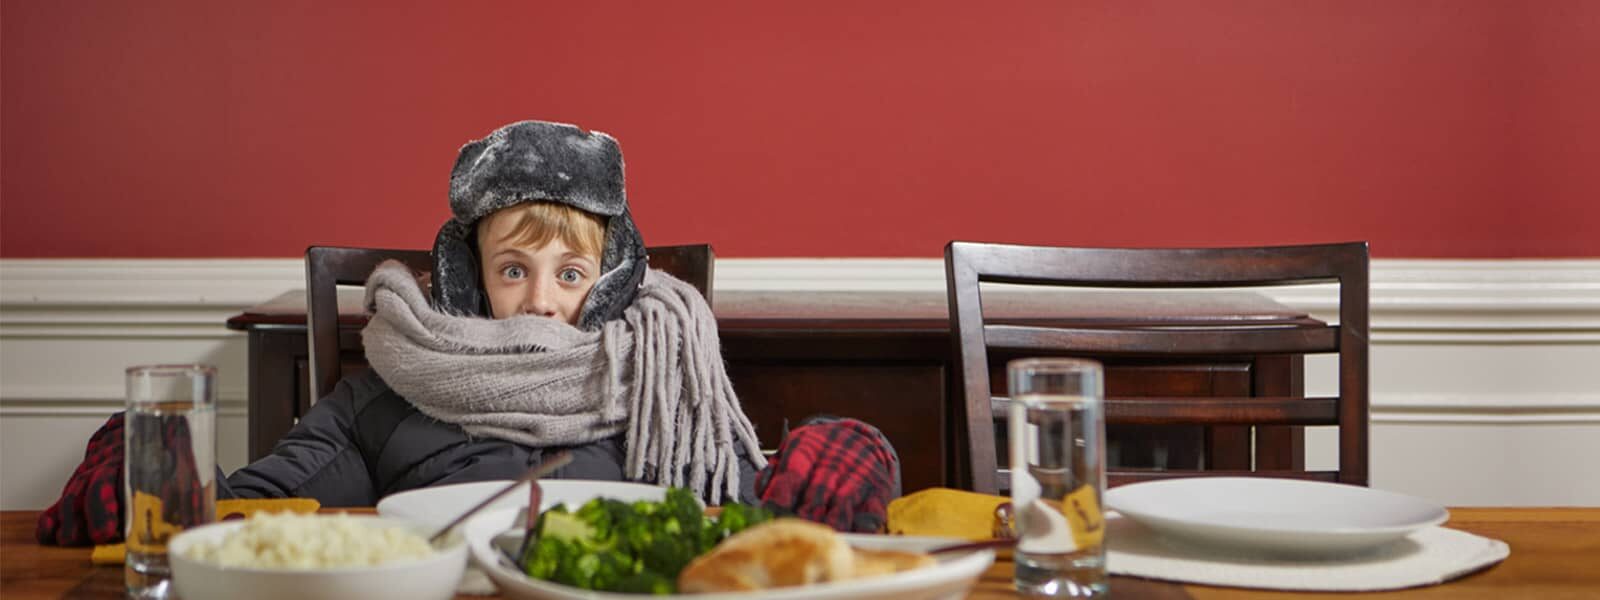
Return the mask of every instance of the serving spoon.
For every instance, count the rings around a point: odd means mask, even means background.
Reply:
[[[436,543],[448,533],[468,518],[511,492],[521,484],[531,482],[560,468],[571,462],[572,458],[571,454],[565,450],[550,457],[526,472],[515,481],[493,494],[455,518],[427,540],[431,544]],[[537,511],[537,506],[532,509]]]
[[[924,552],[931,555],[954,553],[987,549],[1001,549],[1014,547],[1017,543],[1017,539],[992,539],[981,541],[948,545],[930,549]]]

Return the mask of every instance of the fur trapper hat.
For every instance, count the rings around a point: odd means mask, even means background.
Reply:
[[[482,287],[476,239],[477,221],[502,208],[529,201],[548,201],[564,204],[603,217],[606,227],[600,269],[601,275],[587,297],[577,324],[583,330],[597,330],[602,323],[617,317],[633,302],[646,267],[645,247],[629,213],[625,193],[623,160],[617,140],[601,132],[587,132],[573,125],[536,121],[523,121],[504,126],[483,139],[462,146],[451,175],[449,198],[453,217],[442,226],[434,244],[433,301],[438,309],[452,314],[490,316],[487,296]]]

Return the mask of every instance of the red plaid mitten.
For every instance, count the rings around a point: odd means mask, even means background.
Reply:
[[[758,476],[755,485],[755,493],[768,507],[827,525],[839,531],[878,532],[884,528],[888,502],[900,495],[900,470],[897,455],[886,437],[874,427],[858,420],[825,418],[815,420],[790,432],[774,458]]]
[[[124,415],[120,412],[113,415],[89,440],[83,461],[68,480],[58,501],[39,515],[35,536],[39,543],[48,545],[79,546],[117,542],[124,538],[121,515],[124,455]]]
[[[160,501],[161,514],[141,514],[136,518],[173,524],[195,523],[205,504],[205,497],[193,491],[200,489],[199,474],[195,463],[193,446],[187,418],[182,415],[163,415],[138,418],[129,425],[134,440],[161,440],[161,444],[147,443],[132,452],[128,472],[134,476],[129,485],[135,492]],[[135,510],[140,510],[140,503],[131,499],[127,504]]]

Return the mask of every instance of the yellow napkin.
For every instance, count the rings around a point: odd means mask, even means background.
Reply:
[[[1005,497],[945,488],[929,488],[892,500],[887,509],[887,529],[890,534],[954,537],[975,540],[993,539],[997,520],[996,508],[1010,499]]]
[[[216,504],[216,513],[219,520],[237,516],[248,518],[261,511],[307,513],[316,512],[321,506],[317,500],[305,498],[286,498],[284,499],[239,499],[219,500]],[[91,555],[91,563],[98,565],[106,565],[121,564],[125,561],[126,545],[119,543],[95,546]]]

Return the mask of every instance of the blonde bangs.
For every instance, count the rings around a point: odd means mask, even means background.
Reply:
[[[563,204],[541,201],[518,204],[493,214],[479,225],[480,236],[486,229],[490,219],[513,218],[509,232],[503,239],[519,246],[540,248],[554,239],[559,239],[571,249],[582,254],[598,257],[602,254],[604,242],[604,223],[599,217]]]

